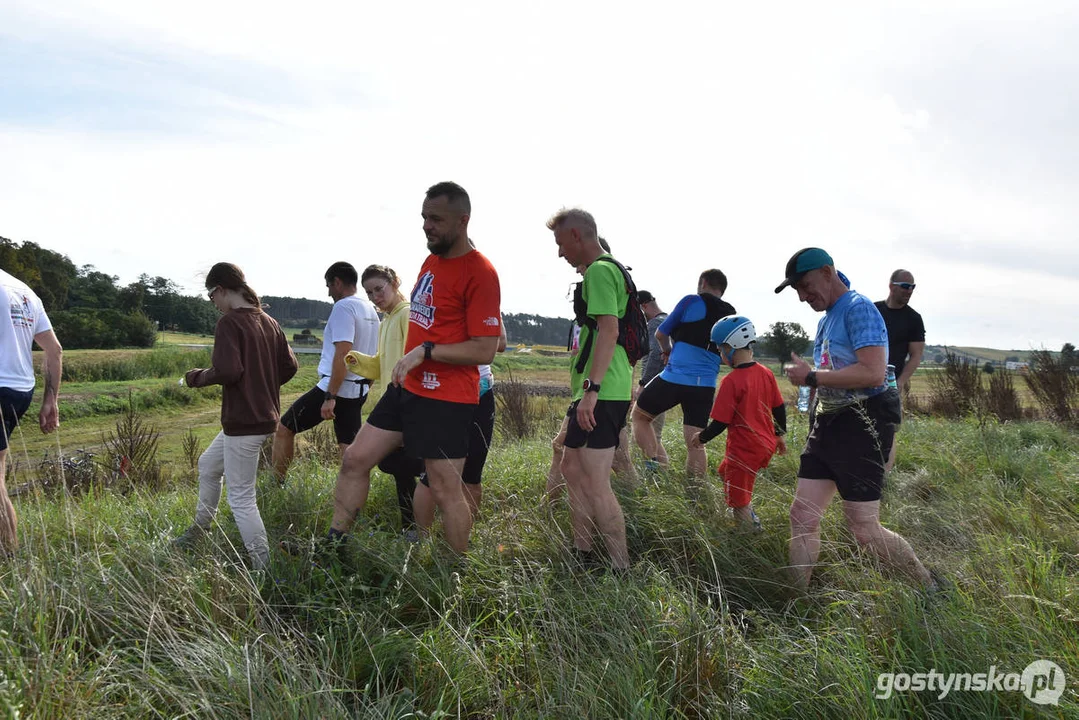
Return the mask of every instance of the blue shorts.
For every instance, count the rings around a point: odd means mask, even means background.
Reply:
[[[31,403],[33,395],[33,390],[25,391],[18,391],[7,388],[0,388],[0,416],[2,416],[2,433],[0,433],[0,451],[6,450],[8,446],[8,439],[18,425],[19,421],[28,409]]]

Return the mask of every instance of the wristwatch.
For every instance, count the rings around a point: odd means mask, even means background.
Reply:
[[[584,392],[594,392],[598,393],[601,387],[599,383],[592,382],[590,379],[586,378],[583,382],[582,387]]]
[[[435,345],[432,341],[424,341],[422,345],[424,349],[424,360],[432,360],[432,352]]]
[[[806,376],[804,384],[811,388],[816,388],[818,385],[818,379],[816,371],[810,371]]]
[[[324,401],[336,400],[337,396],[329,391],[325,391]]]

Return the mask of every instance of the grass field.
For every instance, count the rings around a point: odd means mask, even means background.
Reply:
[[[786,522],[806,420],[793,412],[788,456],[777,457],[759,478],[754,500],[766,528],[759,536],[735,530],[715,482],[691,494],[677,471],[620,490],[634,566],[626,578],[585,572],[569,559],[569,514],[563,502],[550,507],[541,500],[551,435],[565,401],[536,402],[540,432],[521,441],[497,433],[485,476],[485,498],[466,565],[457,565],[434,540],[412,545],[399,538],[392,480],[375,474],[370,502],[342,560],[327,565],[275,554],[268,575],[255,578],[242,569],[245,552],[225,502],[211,541],[195,556],[173,553],[167,542],[192,520],[196,489],[180,466],[179,436],[191,427],[206,441],[218,430],[219,399],[209,395],[191,403],[154,406],[144,411],[162,430],[161,452],[174,477],[163,492],[99,493],[76,497],[30,493],[16,498],[23,548],[0,569],[0,704],[11,717],[259,717],[854,718],[1079,717],[1079,435],[1045,422],[1002,424],[912,417],[901,428],[898,467],[889,479],[883,506],[884,523],[906,536],[924,560],[956,583],[950,595],[930,599],[880,568],[854,545],[835,506],[825,519],[823,560],[808,593],[786,586]],[[309,454],[296,463],[285,488],[263,476],[259,501],[271,540],[320,536],[328,526],[336,467]],[[880,699],[879,673],[1018,673],[1039,658],[1056,662],[1068,680],[1058,705],[1036,705],[1019,691],[903,692]],[[12,443],[15,455],[48,446],[70,452],[111,426],[114,413],[91,413],[63,424],[59,435],[43,439],[32,426]],[[546,358],[527,368],[506,357],[496,372],[540,383],[557,380]],[[123,393],[123,383],[72,383],[63,390],[70,401]],[[675,468],[685,461],[676,411],[664,435]],[[285,402],[314,384],[312,357],[284,393]],[[130,382],[146,393],[173,377]],[[722,457],[723,437],[708,446],[711,467]]]

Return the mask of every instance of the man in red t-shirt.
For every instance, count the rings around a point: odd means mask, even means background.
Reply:
[[[725,457],[717,472],[723,479],[727,503],[741,524],[760,529],[760,522],[751,505],[753,487],[757,471],[767,467],[774,453],[785,454],[786,446],[782,436],[786,425],[785,405],[774,375],[770,370],[754,361],[752,345],[756,340],[755,328],[749,320],[742,316],[733,315],[722,318],[713,326],[708,350],[718,354],[724,363],[734,369],[722,380],[710,414],[712,422],[691,440],[691,446],[699,447],[729,428]]]
[[[442,514],[447,543],[459,553],[466,552],[472,520],[460,478],[468,451],[469,430],[479,398],[479,365],[493,362],[500,335],[500,288],[497,273],[489,261],[470,245],[467,230],[471,209],[468,193],[456,183],[443,182],[429,188],[421,211],[430,254],[423,265],[412,293],[409,326],[404,355],[394,367],[390,385],[345,453],[337,482],[330,540],[339,540],[363,509],[369,491],[371,470],[384,458],[403,444],[408,452],[424,459],[431,493]]]

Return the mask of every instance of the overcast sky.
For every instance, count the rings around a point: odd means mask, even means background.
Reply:
[[[1079,5],[1071,2],[728,3],[322,2],[3,0],[0,20],[0,236],[42,245],[130,282],[140,273],[166,276],[194,293],[214,261],[235,261],[259,293],[324,298],[323,270],[333,261],[389,264],[411,285],[426,254],[419,210],[427,186],[453,179],[470,191],[474,208],[469,234],[500,272],[504,311],[570,316],[566,290],[574,278],[543,222],[563,205],[588,208],[638,283],[670,310],[705,268],[720,267],[731,280],[726,298],[763,330],[775,320],[800,321],[812,335],[818,316],[791,293],[772,294],[790,254],[803,246],[824,246],[860,292],[881,300],[893,268],[910,268],[919,283],[911,304],[924,315],[928,342],[1026,349],[1078,341],[1079,191]]]

